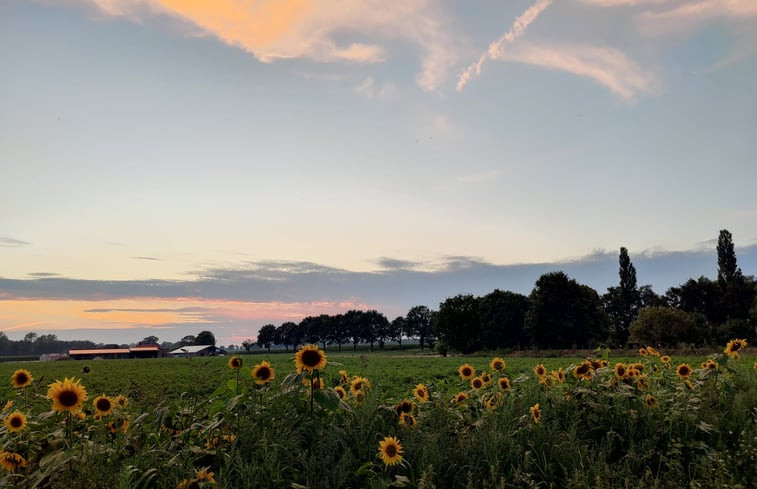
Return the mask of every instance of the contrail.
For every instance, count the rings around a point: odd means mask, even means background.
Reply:
[[[552,0],[538,0],[535,4],[530,7],[516,19],[509,31],[489,46],[489,49],[481,55],[478,61],[470,65],[459,77],[456,89],[458,92],[475,76],[480,75],[482,66],[487,57],[493,60],[499,56],[505,43],[511,43],[518,38],[523,36],[527,28],[538,16],[543,11],[552,3]]]

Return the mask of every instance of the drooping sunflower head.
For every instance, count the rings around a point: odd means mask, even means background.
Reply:
[[[229,368],[234,370],[238,370],[242,368],[243,362],[241,358],[235,355],[230,358],[227,364]]]
[[[31,374],[28,370],[24,369],[18,369],[14,371],[11,377],[11,382],[14,388],[24,388],[28,386],[32,383],[33,378]]]
[[[452,403],[457,404],[458,404],[468,399],[469,399],[469,394],[465,392],[460,392],[454,396],[451,401]]]
[[[601,368],[605,368],[609,366],[609,361],[604,359],[603,359],[599,361],[600,367]]]
[[[340,386],[338,386],[334,388],[334,389],[340,400],[342,400],[346,398],[346,392],[344,388]]]
[[[475,374],[475,369],[470,365],[466,363],[462,365],[458,368],[458,372],[462,380],[466,381],[472,378]]]
[[[656,398],[656,397],[651,394],[648,394],[645,398],[645,403],[646,407],[651,408],[655,408],[658,406],[658,402]]]
[[[12,400],[8,400],[5,404],[2,410],[2,412],[6,412],[10,410],[14,404],[14,401]]]
[[[739,352],[747,347],[747,341],[744,339],[731,339],[727,344],[724,351],[727,355],[733,358],[738,359],[740,355]]]
[[[539,424],[538,423],[540,422],[541,414],[540,405],[541,404],[537,403],[530,408],[530,413],[535,423]]]
[[[114,408],[114,404],[112,400],[108,397],[103,394],[97,397],[93,400],[93,405],[95,410],[95,414],[102,416],[106,416],[111,414]]]
[[[349,379],[348,374],[346,370],[340,370],[339,372],[340,378],[340,382],[344,384],[345,384],[349,383]]]
[[[719,365],[713,359],[709,359],[704,362],[701,365],[703,369],[708,370],[717,370]]]
[[[659,351],[658,351],[654,348],[651,346],[647,346],[646,349],[649,355],[657,357],[661,356],[660,355]]]
[[[474,377],[471,381],[471,387],[476,390],[481,389],[484,385],[484,384],[483,380],[479,377]]]
[[[592,359],[587,359],[587,360],[590,364],[590,365],[593,370],[597,370],[601,368],[603,366],[602,365],[600,360]]]
[[[365,391],[371,387],[371,384],[367,378],[358,376],[354,376],[350,384],[350,391],[355,397],[359,393],[365,393]]]
[[[500,377],[498,380],[498,385],[500,389],[501,390],[505,391],[509,391],[511,388],[511,384],[509,378],[505,377]]]
[[[496,357],[491,361],[490,366],[493,371],[500,372],[505,370],[506,366],[506,364],[504,360],[498,357]]]
[[[645,357],[647,357],[649,354],[648,350],[646,348],[642,347],[643,348],[639,348],[638,352],[640,356]]]
[[[565,379],[565,375],[564,371],[562,367],[561,366],[558,370],[554,370],[550,371],[550,379],[552,383],[562,384],[563,383]]]
[[[322,370],[326,365],[326,356],[324,352],[319,349],[317,345],[305,345],[296,353],[295,360],[296,367],[298,372],[306,371],[306,372],[311,373],[316,370]]]
[[[627,371],[626,367],[624,363],[616,363],[615,367],[614,368],[614,374],[617,379],[623,379],[626,375]]]
[[[666,366],[670,366],[671,361],[671,357],[667,355],[664,355],[660,357],[660,361]]]
[[[17,470],[26,466],[27,462],[25,458],[17,453],[5,451],[0,451],[0,465],[2,465],[8,473],[13,473]]]
[[[109,430],[111,434],[115,434],[119,431],[126,433],[129,427],[129,421],[125,419],[117,419],[110,421],[107,425]]]
[[[692,368],[687,364],[689,363],[682,363],[676,368],[676,372],[678,376],[682,379],[686,379],[690,376],[692,372]]]
[[[643,364],[639,362],[634,362],[636,363],[629,364],[629,368],[635,369],[636,370],[640,373],[643,372],[644,368],[644,366]]]
[[[53,401],[52,409],[60,413],[67,411],[73,414],[81,410],[84,403],[88,398],[85,388],[81,385],[78,379],[65,377],[63,381],[59,380],[50,385],[46,397]]]
[[[400,416],[399,421],[401,425],[411,428],[416,426],[417,422],[415,417],[411,414],[407,413],[402,413]]]
[[[637,382],[636,386],[638,390],[644,390],[647,386],[647,379],[648,379],[646,374],[642,374],[637,377]]]
[[[262,361],[261,363],[254,366],[251,372],[252,378],[255,379],[255,383],[259,385],[263,385],[267,384],[272,381],[275,377],[275,372],[273,368],[270,363],[266,361]]]
[[[487,385],[491,384],[491,376],[486,372],[482,372],[480,376],[485,385]]]
[[[533,369],[534,374],[538,377],[542,377],[546,376],[547,372],[547,371],[543,364],[537,364]]]
[[[22,412],[18,411],[14,411],[5,418],[4,422],[9,432],[18,432],[23,430],[27,425],[27,421],[26,417]]]
[[[386,466],[392,466],[401,463],[403,459],[402,455],[403,451],[403,448],[398,439],[394,437],[385,437],[379,444],[378,455]]]
[[[413,391],[413,394],[419,403],[423,404],[429,400],[429,393],[427,387],[423,384],[418,384]]]

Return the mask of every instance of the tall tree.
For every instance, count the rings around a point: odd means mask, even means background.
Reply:
[[[418,337],[422,351],[429,339],[433,339],[432,311],[427,306],[419,305],[420,306],[415,306],[409,310],[405,318],[405,322],[407,330],[412,332],[412,335]]]
[[[739,281],[744,278],[740,269],[737,265],[737,260],[731,233],[727,230],[721,230],[719,235],[717,247],[718,275],[718,282],[722,285]]]
[[[336,343],[338,347],[338,351],[341,351],[341,345],[349,340],[349,338],[344,314],[333,315],[328,317],[329,326],[328,327],[328,337],[330,342]]]
[[[399,316],[390,322],[389,337],[390,339],[398,342],[399,347],[401,348],[402,342],[402,336],[405,330],[405,320],[403,316]]]
[[[440,304],[438,313],[436,315],[436,327],[440,342],[444,342],[450,349],[465,353],[470,353],[482,348],[481,333],[481,323],[479,315],[479,299],[470,294],[460,294],[445,300]]]
[[[259,329],[257,340],[257,345],[262,348],[266,348],[270,354],[270,349],[275,340],[276,332],[276,327],[272,324],[266,324]]]
[[[211,331],[204,330],[199,333],[195,338],[195,345],[209,345],[216,346],[216,340],[214,335]]]
[[[528,342],[528,338],[524,330],[525,317],[529,306],[528,298],[524,295],[496,289],[494,291],[479,299],[479,311],[481,323],[483,344],[485,348],[519,347],[526,346]]]
[[[603,304],[606,312],[612,324],[612,335],[615,342],[620,346],[624,346],[629,336],[629,326],[638,316],[641,305],[641,294],[637,285],[636,270],[631,262],[626,248],[621,246],[619,257],[619,287],[609,287],[607,292],[603,297]]]

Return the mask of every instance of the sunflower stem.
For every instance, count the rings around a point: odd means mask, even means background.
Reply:
[[[314,371],[311,371],[310,376],[310,388],[309,409],[309,415],[312,419],[313,413],[314,390],[313,381]]]

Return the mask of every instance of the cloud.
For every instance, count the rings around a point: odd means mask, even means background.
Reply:
[[[422,263],[413,261],[386,257],[383,257],[376,261],[380,268],[387,270],[411,270],[418,267]]]
[[[639,93],[651,93],[655,91],[657,83],[654,77],[646,73],[633,61],[618,49],[579,44],[543,45],[522,42],[511,49],[499,52],[498,58],[506,61],[530,64],[549,69],[557,70],[588,78],[605,87],[626,101],[633,101]]]
[[[635,6],[646,5],[651,5],[668,3],[672,0],[579,0],[580,3],[601,7]]]
[[[753,0],[702,0],[679,3],[674,7],[662,10],[647,10],[639,15],[639,20],[645,32],[657,35],[691,30],[714,19],[725,18],[732,20],[745,20],[757,17],[757,3]]]
[[[132,256],[131,259],[141,260],[156,261],[161,261],[159,260],[161,259],[152,257],[144,256]]]
[[[480,56],[478,61],[470,65],[463,73],[459,75],[456,88],[458,92],[462,90],[465,85],[472,80],[474,76],[480,75],[482,67],[487,57],[491,59],[497,59],[504,48],[505,44],[513,43],[517,39],[524,35],[528,26],[552,3],[551,0],[538,0],[535,4],[528,8],[524,13],[517,17],[511,28],[500,38],[491,44],[488,50]]]
[[[48,272],[31,272],[26,275],[37,278],[52,277],[59,276],[59,274],[58,273]]]
[[[31,243],[24,241],[8,237],[0,237],[0,247],[4,247],[13,248],[30,245]]]
[[[149,16],[167,16],[183,20],[204,34],[214,36],[229,45],[241,48],[263,62],[291,59],[306,59],[319,62],[380,63],[388,58],[389,54],[383,45],[386,41],[399,39],[414,44],[421,53],[421,68],[415,81],[425,90],[436,91],[445,79],[456,57],[453,43],[435,4],[429,0],[297,0],[217,0],[213,2],[188,2],[181,0],[88,0],[96,5],[103,13],[113,16],[122,16],[138,22]]]

